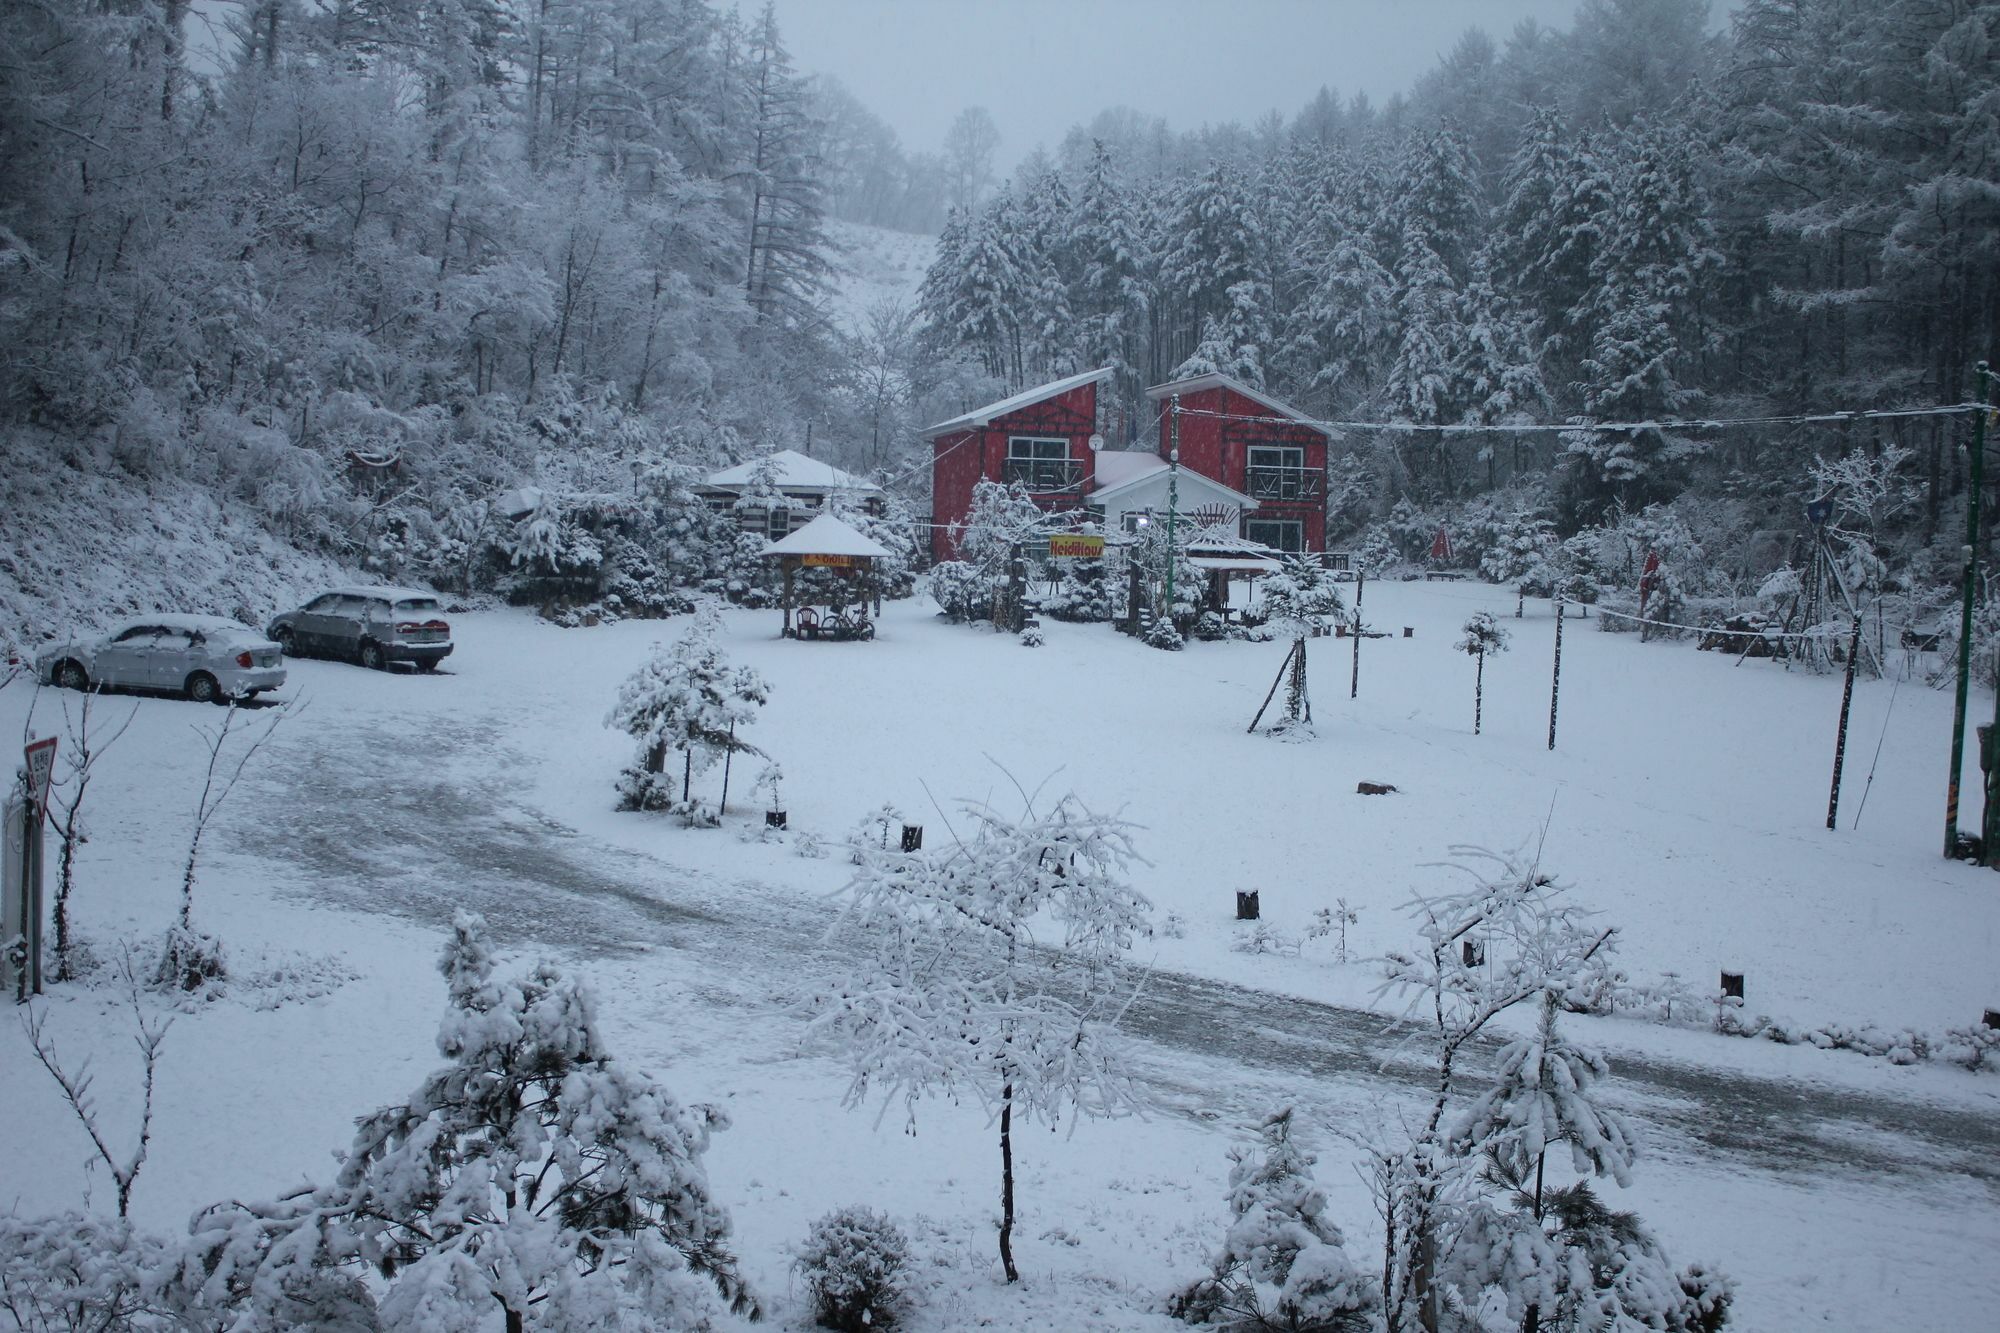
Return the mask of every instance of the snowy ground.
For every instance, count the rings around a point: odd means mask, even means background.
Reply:
[[[1366,617],[1393,635],[1364,644],[1359,700],[1348,700],[1348,642],[1311,645],[1317,741],[1288,745],[1244,734],[1283,648],[1233,643],[1158,654],[1101,628],[1047,624],[1045,647],[935,621],[922,601],[891,606],[874,645],[780,642],[775,613],[729,613],[728,649],[774,684],[754,739],[785,765],[791,826],[836,838],[885,800],[944,838],[959,797],[1017,804],[1016,786],[1077,793],[1142,825],[1140,886],[1187,930],[1149,945],[1159,975],[1134,1023],[1158,1109],[1145,1118],[1028,1137],[1021,1150],[1020,1288],[996,1280],[997,1151],[978,1111],[925,1105],[915,1126],[841,1109],[842,1071],[799,1050],[790,1003],[836,962],[820,937],[844,864],[736,837],[756,820],[740,768],[727,829],[701,832],[611,810],[610,782],[630,743],[599,725],[619,682],[672,623],[561,631],[511,612],[457,617],[459,650],[438,676],[380,675],[333,663],[297,663],[287,695],[303,700],[233,796],[202,874],[197,915],[261,981],[178,1019],[169,1038],[153,1157],[134,1194],[141,1220],[172,1229],[197,1205],[325,1177],[357,1114],[406,1093],[436,1059],[430,1040],[444,994],[431,964],[452,907],[477,906],[516,950],[554,952],[594,980],[611,1049],[735,1117],[708,1159],[749,1267],[782,1322],[798,1320],[785,1255],[814,1216],[849,1201],[888,1209],[914,1232],[931,1296],[916,1328],[1166,1328],[1157,1300],[1196,1271],[1220,1234],[1225,1153],[1272,1104],[1307,1107],[1339,1218],[1364,1254],[1377,1232],[1344,1134],[1396,1119],[1412,1096],[1371,1014],[1372,967],[1334,964],[1320,944],[1294,959],[1232,952],[1234,891],[1254,887],[1272,924],[1295,931],[1339,897],[1360,911],[1350,945],[1365,955],[1406,941],[1396,905],[1443,880],[1451,844],[1543,845],[1542,861],[1625,932],[1625,966],[1711,984],[1722,966],[1747,972],[1750,1010],[1811,1023],[1961,1027],[1993,1004],[2000,878],[1938,858],[1949,697],[1914,682],[1859,685],[1839,833],[1822,827],[1840,682],[1568,624],[1557,750],[1546,749],[1552,622],[1543,603],[1517,622],[1509,594],[1476,585],[1370,584]],[[1971,1328],[1990,1316],[2000,1203],[1991,1129],[2000,1091],[1993,1077],[1611,1020],[1571,1020],[1613,1053],[1618,1099],[1643,1123],[1646,1152],[1635,1187],[1614,1200],[1652,1221],[1677,1259],[1717,1262],[1739,1279],[1741,1328]],[[170,916],[202,752],[191,729],[222,715],[174,700],[146,700],[94,786],[77,910],[100,954],[156,933]],[[0,1028],[0,1123],[31,1128],[0,1178],[0,1208],[109,1207],[109,1186],[11,1023]],[[130,1130],[132,1057],[116,986],[57,988],[48,1023],[67,1057],[94,1053],[106,1121]],[[1487,663],[1485,735],[1470,735],[1472,663],[1448,647],[1466,614],[1503,611],[1515,645]],[[0,692],[0,728],[23,724],[28,691]],[[62,696],[42,694],[34,725],[59,727]],[[1395,783],[1394,797],[1356,796],[1359,779]]]

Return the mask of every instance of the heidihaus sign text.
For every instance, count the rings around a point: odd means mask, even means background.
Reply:
[[[1049,554],[1053,558],[1068,558],[1091,559],[1103,557],[1105,541],[1101,535],[1059,534],[1050,536]]]

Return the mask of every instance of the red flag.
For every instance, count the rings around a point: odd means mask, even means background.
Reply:
[[[1433,538],[1430,549],[1430,556],[1433,561],[1448,561],[1452,559],[1453,551],[1451,538],[1446,528],[1441,524]]]

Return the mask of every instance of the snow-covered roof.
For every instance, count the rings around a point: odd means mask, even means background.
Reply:
[[[1136,451],[1104,451],[1096,455],[1095,474],[1098,484],[1088,497],[1088,504],[1101,504],[1106,500],[1129,492],[1166,474],[1171,469],[1168,461],[1155,455]],[[1180,475],[1180,487],[1211,493],[1247,511],[1260,507],[1257,500],[1183,465]]]
[[[958,430],[988,425],[995,419],[1091,383],[1101,382],[1115,375],[1114,367],[1102,367],[1028,389],[932,426],[921,432],[921,437],[927,439]]]
[[[738,464],[705,478],[704,485],[722,489],[737,489],[750,484],[756,471],[767,462],[774,465],[774,483],[779,489],[828,491],[843,490],[877,492],[881,489],[873,482],[838,469],[821,460],[788,449],[772,453],[768,459],[757,459]]]
[[[1153,401],[1161,401],[1177,393],[1185,395],[1207,389],[1224,388],[1244,396],[1276,413],[1317,431],[1331,439],[1339,438],[1339,433],[1320,422],[1304,415],[1294,408],[1222,372],[1209,372],[1146,389],[1146,396]]]
[[[1262,543],[1255,542],[1220,527],[1210,527],[1197,532],[1188,542],[1188,551],[1216,555],[1241,555],[1258,558],[1282,559],[1283,553]]]
[[[781,540],[770,543],[763,554],[767,556],[800,555],[832,555],[883,558],[889,556],[890,551],[831,514],[822,514]]]
[[[1197,568],[1257,574],[1262,573],[1276,573],[1284,568],[1278,559],[1246,555],[1226,556],[1209,556],[1195,555],[1187,557],[1187,562]]]

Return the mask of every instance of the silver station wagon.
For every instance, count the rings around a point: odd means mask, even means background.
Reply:
[[[266,631],[287,655],[336,657],[356,661],[372,669],[382,669],[392,662],[410,662],[420,671],[430,671],[453,650],[450,627],[437,597],[427,592],[390,587],[356,587],[330,590],[297,609],[272,619]]]
[[[196,701],[222,703],[282,687],[286,679],[278,645],[247,626],[221,617],[155,614],[127,620],[102,638],[81,638],[52,646],[35,657],[39,678],[56,686],[84,690],[100,687],[144,690],[179,694]]]

